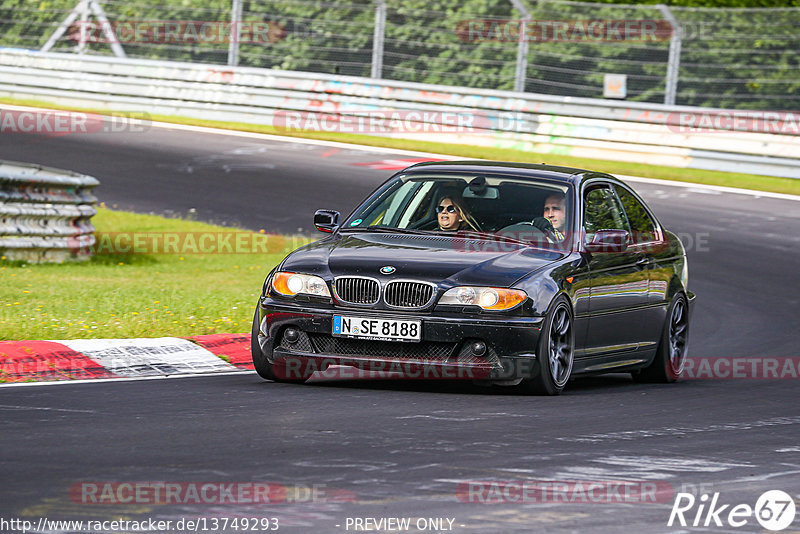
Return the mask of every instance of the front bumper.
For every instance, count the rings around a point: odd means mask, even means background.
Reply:
[[[398,377],[418,379],[469,379],[503,381],[535,376],[539,369],[535,353],[544,317],[471,316],[456,314],[420,314],[334,307],[310,303],[289,303],[265,297],[260,302],[257,319],[259,355],[271,364],[276,377],[295,380],[308,378],[314,371],[325,371],[336,365],[336,375],[345,378],[365,376],[361,371],[379,372],[390,378]],[[420,343],[376,341],[335,337],[331,335],[333,315],[357,315],[363,317],[415,319],[422,321],[422,339]],[[291,343],[284,334],[290,328],[301,332]],[[475,353],[475,343],[485,345],[484,354]]]

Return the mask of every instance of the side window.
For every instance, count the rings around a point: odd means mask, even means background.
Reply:
[[[598,187],[593,187],[585,192],[584,213],[584,227],[586,234],[586,242],[591,241],[595,232],[599,230],[616,229],[630,231],[621,206],[616,196],[608,186],[600,186]]]
[[[625,188],[614,185],[615,189],[622,203],[633,233],[633,243],[644,243],[651,242],[656,240],[656,231],[654,222],[642,204]]]

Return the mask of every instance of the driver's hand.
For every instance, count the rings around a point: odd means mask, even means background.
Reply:
[[[531,224],[538,229],[545,233],[553,233],[554,229],[551,222],[547,218],[543,217],[536,217]]]

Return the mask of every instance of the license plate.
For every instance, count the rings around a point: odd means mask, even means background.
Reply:
[[[333,315],[332,335],[337,336],[388,341],[421,342],[421,320],[386,319]]]

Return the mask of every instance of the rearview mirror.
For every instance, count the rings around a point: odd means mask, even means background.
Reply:
[[[464,198],[472,198],[495,199],[499,198],[499,193],[497,187],[488,186],[485,177],[480,175],[474,178],[463,191],[462,196]]]
[[[338,211],[321,209],[316,211],[314,217],[314,225],[319,232],[332,233],[338,229],[340,214]]]
[[[628,242],[629,232],[625,230],[611,229],[605,229],[596,231],[589,242],[585,244],[586,251],[590,253],[605,252],[622,252],[626,250]]]

